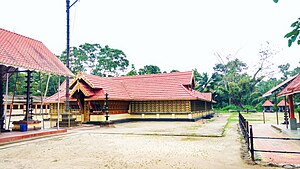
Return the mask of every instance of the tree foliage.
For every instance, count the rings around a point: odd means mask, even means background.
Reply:
[[[214,73],[210,76],[206,73],[199,74],[195,69],[195,77],[197,84],[196,89],[202,92],[212,92],[214,99],[218,102],[216,107],[225,107],[229,105],[233,105],[244,108],[246,105],[254,107],[261,103],[262,99],[262,94],[270,89],[268,88],[264,90],[259,85],[264,82],[262,80],[270,75],[272,71],[269,68],[273,65],[270,61],[273,55],[277,54],[277,51],[272,49],[272,48],[268,42],[267,43],[262,45],[262,46],[258,52],[259,58],[256,65],[253,68],[253,74],[249,74],[248,65],[244,62],[237,58],[233,58],[232,55],[222,55],[216,52],[215,54],[219,59],[220,63],[215,64],[214,68]]]
[[[291,45],[295,42],[297,42],[298,45],[300,45],[300,35],[299,37],[300,29],[300,18],[299,18],[294,22],[292,23],[290,27],[292,27],[292,30],[285,35],[285,36],[283,37],[288,39],[288,46],[291,47]],[[272,0],[276,3],[278,3],[279,0]]]
[[[127,59],[125,54],[122,50],[110,48],[109,46],[102,47],[98,44],[85,43],[77,47],[71,47],[70,54],[70,70],[75,74],[80,71],[81,72],[89,72],[92,74],[100,76],[118,76],[126,70],[129,65],[129,61]],[[66,61],[66,51],[65,51],[58,57],[65,65]]]
[[[161,71],[159,67],[154,65],[145,65],[143,68],[139,69],[138,73],[139,75],[150,74],[157,74],[161,73]]]
[[[138,72],[137,72],[135,67],[133,63],[131,66],[131,70],[127,73],[127,76],[133,76],[138,75]]]
[[[32,75],[31,81],[32,81],[30,90],[32,95],[37,96],[44,96],[46,92],[46,96],[50,96],[56,93],[59,84],[58,83],[58,76],[56,75],[50,75],[49,83],[48,85],[48,89],[46,89],[47,83],[49,76],[49,74],[36,72],[33,72]],[[26,89],[26,79],[27,73],[16,73],[18,72],[11,74],[13,75],[9,78],[8,93],[10,95],[25,95]],[[61,83],[63,80],[62,78]]]

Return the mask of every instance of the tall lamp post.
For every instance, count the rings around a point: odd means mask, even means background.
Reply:
[[[67,47],[66,52],[67,57],[66,60],[66,67],[69,69],[70,68],[69,64],[70,52],[70,8],[78,2],[80,0],[75,0],[75,2],[73,2],[70,6],[70,0],[66,0],[66,5],[67,21],[67,42],[66,49]],[[65,104],[66,108],[65,106],[66,113],[68,113],[70,109],[69,108],[69,94],[70,96],[69,91],[69,76],[67,76],[66,79],[66,102]]]

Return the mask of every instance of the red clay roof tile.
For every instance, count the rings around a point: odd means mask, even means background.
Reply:
[[[266,100],[263,104],[262,106],[266,107],[275,105],[269,100]]]
[[[289,103],[285,101],[284,97],[277,105],[278,106],[284,106],[282,107],[286,106],[284,105],[289,106]],[[285,102],[286,102],[286,103],[285,104]]]
[[[276,95],[279,96],[289,95],[293,94],[298,93],[300,92],[300,73],[298,73],[294,79],[280,92]]]
[[[193,74],[192,70],[187,72],[180,72],[160,74],[150,75],[125,76],[121,77],[106,77],[106,78],[88,74],[81,73],[78,77],[81,79],[83,79],[89,83],[94,87],[94,95],[85,99],[90,100],[101,100],[105,99],[105,93],[109,93],[109,99],[114,100],[134,100],[138,101],[155,100],[201,100],[215,103],[211,97],[211,93],[203,93],[193,90],[187,89],[184,85],[192,85],[193,79]],[[54,101],[50,97],[47,102]],[[82,83],[80,83],[87,86],[89,85]]]
[[[72,72],[41,42],[12,32],[0,28],[0,64],[13,67],[39,71],[44,72],[67,76],[73,76]]]

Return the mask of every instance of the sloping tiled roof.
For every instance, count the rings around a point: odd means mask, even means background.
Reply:
[[[279,84],[271,89],[272,90],[267,91],[264,95],[263,93],[263,97],[266,97],[272,95],[274,92],[278,91],[285,86],[286,86],[298,76],[296,74],[295,76],[291,77],[284,81]]]
[[[106,78],[88,74],[81,73],[75,77],[81,77],[76,80],[84,80],[84,82],[80,81],[82,85],[93,86],[94,90],[93,89],[94,94],[90,97],[86,98],[88,100],[101,100],[105,99],[105,93],[109,93],[109,99],[112,100],[144,101],[151,100],[201,100],[216,103],[212,100],[211,93],[203,93],[193,90],[187,88],[187,86],[191,86],[193,82],[193,74],[192,70],[187,72],[179,72],[160,74],[142,75],[134,76],[112,77],[106,77]],[[74,87],[75,82],[73,81],[70,86]],[[51,102],[51,99],[48,99],[48,102]]]
[[[263,104],[262,106],[266,107],[275,105],[269,100],[266,100]]]
[[[277,104],[277,106],[285,106],[285,104],[286,104],[286,106],[289,106],[288,102],[285,101],[284,97],[282,100]],[[285,102],[286,102],[286,103]]]
[[[66,97],[65,98],[66,92],[66,81],[64,81],[60,86],[60,92],[55,93],[54,95],[50,96],[43,100],[44,103],[54,103],[58,102],[58,97],[59,95],[60,102],[64,102]],[[70,96],[70,100],[77,100],[75,99],[71,97]],[[71,79],[70,80],[71,82]]]
[[[279,93],[278,92],[277,96],[292,95],[291,94],[299,93],[300,91],[300,73],[298,73],[292,81]]]
[[[73,76],[72,72],[41,42],[12,32],[0,28],[0,65],[11,66],[16,68],[20,68],[38,71],[50,73],[67,76]]]

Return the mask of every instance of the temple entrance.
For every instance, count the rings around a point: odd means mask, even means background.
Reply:
[[[90,119],[90,114],[88,110],[87,112],[87,107],[86,109],[87,104],[85,104],[85,95],[80,91],[79,90],[77,97],[78,95],[77,100],[78,104],[80,108],[80,114],[84,116],[83,117],[82,122],[88,122]]]

